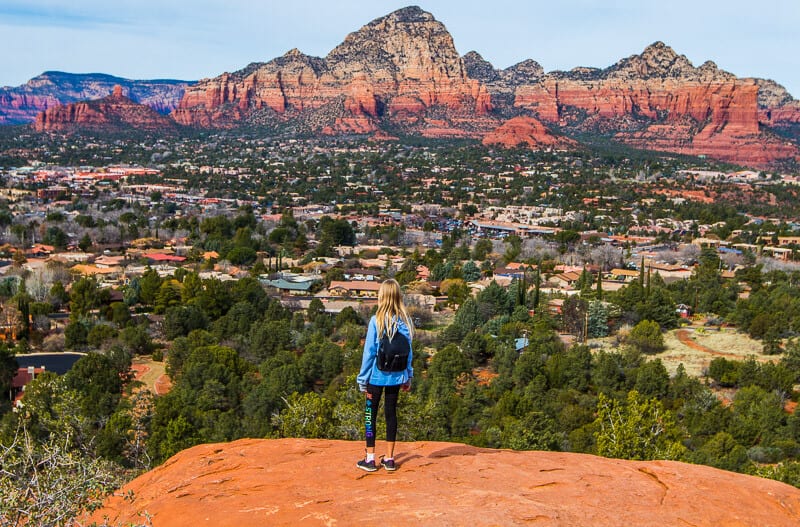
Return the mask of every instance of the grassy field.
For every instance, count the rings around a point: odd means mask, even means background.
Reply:
[[[679,364],[683,363],[688,374],[694,376],[701,376],[713,358],[720,357],[736,360],[742,360],[752,356],[761,361],[779,361],[779,356],[770,356],[762,354],[762,344],[743,333],[731,328],[716,329],[696,328],[689,327],[684,329],[691,341],[707,350],[696,349],[678,339],[678,330],[672,330],[665,334],[665,343],[667,350],[657,355],[662,361],[671,375],[675,372]]]
[[[649,358],[659,358],[665,366],[671,376],[675,373],[679,364],[683,364],[686,371],[690,376],[702,376],[713,358],[722,357],[734,360],[742,360],[752,356],[762,362],[779,360],[780,356],[770,356],[761,354],[762,344],[746,335],[731,328],[724,328],[720,330],[689,326],[678,330],[672,330],[664,334],[666,350]],[[614,349],[613,338],[593,339],[590,343],[598,348],[609,350]],[[680,332],[684,332],[684,342],[679,338]]]
[[[137,380],[141,381],[148,389],[156,393],[156,382],[165,372],[165,367],[164,362],[158,362],[154,361],[148,356],[146,357],[136,357],[133,361],[133,366],[136,371],[137,369]]]

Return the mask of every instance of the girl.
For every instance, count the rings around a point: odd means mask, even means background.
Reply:
[[[396,406],[400,389],[409,390],[413,375],[411,345],[413,334],[413,324],[403,303],[401,289],[397,281],[391,279],[382,283],[378,293],[378,305],[376,313],[370,320],[362,357],[362,365],[357,380],[360,391],[366,393],[365,421],[366,441],[366,458],[358,461],[357,467],[370,473],[378,470],[375,461],[375,448],[376,412],[384,390],[386,397],[384,403],[386,426],[387,454],[381,457],[380,464],[387,471],[395,471],[394,451],[397,429]],[[404,342],[402,336],[408,341],[408,355],[406,364],[399,367],[400,371],[390,371],[380,370],[378,358],[378,353],[381,341],[392,341],[393,347],[397,341]],[[402,337],[395,337],[398,332]]]

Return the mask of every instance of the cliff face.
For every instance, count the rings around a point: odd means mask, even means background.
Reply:
[[[0,87],[0,125],[9,124],[23,124],[33,122],[39,113],[53,107],[78,101],[102,98],[110,94],[114,86],[121,85],[132,100],[146,105],[163,114],[171,112],[177,105],[190,82],[175,80],[130,80],[103,74],[74,74],[59,72],[45,72],[19,87]]]
[[[155,527],[271,525],[468,525],[483,526],[535,524],[570,527],[693,525],[697,527],[761,525],[795,527],[800,516],[800,490],[781,483],[700,466],[667,461],[633,462],[569,453],[499,451],[449,443],[398,443],[396,452],[397,472],[363,473],[354,464],[364,451],[361,442],[292,439],[274,440],[247,439],[225,444],[202,445],[186,450],[122,488],[90,520],[101,521],[107,516],[110,524],[139,524],[145,511]],[[132,491],[133,498],[122,498]]]
[[[396,122],[420,130],[427,128],[423,117],[430,109],[439,108],[446,121],[455,116],[482,116],[491,110],[490,96],[479,81],[468,78],[462,61],[446,28],[430,14],[416,7],[409,7],[375,20],[348,36],[323,59],[305,55],[295,49],[269,63],[253,64],[240,71],[201,81],[187,91],[174,115],[179,124],[230,127],[263,109],[269,109],[280,119],[289,120],[301,113],[330,108],[328,112],[317,112],[321,117],[310,124],[312,130],[330,132],[358,130],[365,132],[376,130],[378,121]]]
[[[606,70],[578,69],[567,72],[556,72],[543,76],[538,82],[520,85],[515,92],[515,106],[534,112],[544,121],[555,122],[572,129],[591,132],[612,133],[615,139],[635,147],[695,155],[703,155],[727,161],[764,166],[781,159],[796,159],[800,153],[796,146],[762,132],[759,126],[759,100],[760,86],[754,79],[738,79],[709,61],[696,68],[686,59],[660,41],[646,48],[642,54],[626,58]],[[789,120],[793,118],[791,111],[775,110],[769,117],[762,115],[762,120]]]
[[[134,129],[139,130],[161,131],[175,129],[175,123],[169,117],[158,113],[148,106],[136,103],[123,94],[123,88],[118,85],[113,88],[112,94],[102,99],[75,103],[49,108],[38,115],[34,124],[34,129],[41,132],[48,131],[72,131],[78,129],[85,129],[118,132]]]

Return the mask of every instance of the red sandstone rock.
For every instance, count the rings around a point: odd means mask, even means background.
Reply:
[[[38,114],[53,107],[80,101],[98,99],[109,95],[114,84],[124,83],[124,91],[131,98],[163,114],[169,113],[177,106],[188,83],[180,81],[160,80],[130,80],[99,74],[74,74],[59,72],[46,72],[17,87],[0,87],[0,125],[32,123]]]
[[[109,96],[99,100],[78,102],[48,109],[38,115],[34,124],[35,131],[71,131],[77,128],[83,128],[107,131],[123,131],[132,129],[162,131],[175,128],[175,123],[169,117],[159,114],[148,106],[136,103],[123,95],[121,86],[117,85]]]
[[[484,137],[483,145],[499,145],[509,148],[519,146],[527,146],[534,148],[550,147],[555,148],[573,148],[577,146],[576,142],[568,138],[555,135],[539,121],[531,117],[521,116],[510,119]]]
[[[570,453],[502,451],[438,442],[398,443],[396,457],[399,468],[396,473],[364,473],[354,466],[363,449],[361,442],[290,439],[276,440],[247,439],[225,444],[202,445],[182,452],[124,487],[91,517],[100,522],[106,515],[112,524],[139,523],[146,512],[155,527],[196,527],[203,524],[218,527],[305,525],[406,525],[500,526],[538,524],[554,527],[654,527],[688,525],[699,527],[797,527],[800,516],[800,490],[786,484],[697,465],[666,461],[634,462]],[[133,499],[121,498],[132,491]]]
[[[451,37],[443,25],[421,9],[415,7],[402,9],[374,21],[351,34],[324,59],[307,56],[296,50],[265,64],[254,64],[239,72],[203,80],[188,90],[173,117],[182,124],[204,126],[231,126],[252,111],[268,107],[281,114],[290,109],[302,112],[334,104],[345,94],[343,118],[366,116],[377,118],[387,109],[388,114],[420,114],[435,106],[458,112],[480,115],[490,112],[492,108],[490,95],[479,81],[467,77],[463,62],[456,51]],[[324,130],[335,130],[337,125],[328,125]]]

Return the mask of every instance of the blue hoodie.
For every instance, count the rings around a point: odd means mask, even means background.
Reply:
[[[357,379],[358,385],[363,386],[370,384],[377,386],[392,386],[401,385],[409,381],[413,376],[412,360],[413,354],[409,353],[407,368],[399,372],[385,372],[378,369],[376,359],[380,340],[377,333],[377,325],[375,316],[372,316],[369,323],[363,352],[361,369]],[[398,319],[398,331],[402,334],[407,337],[410,344],[412,339],[409,328],[401,319]]]

